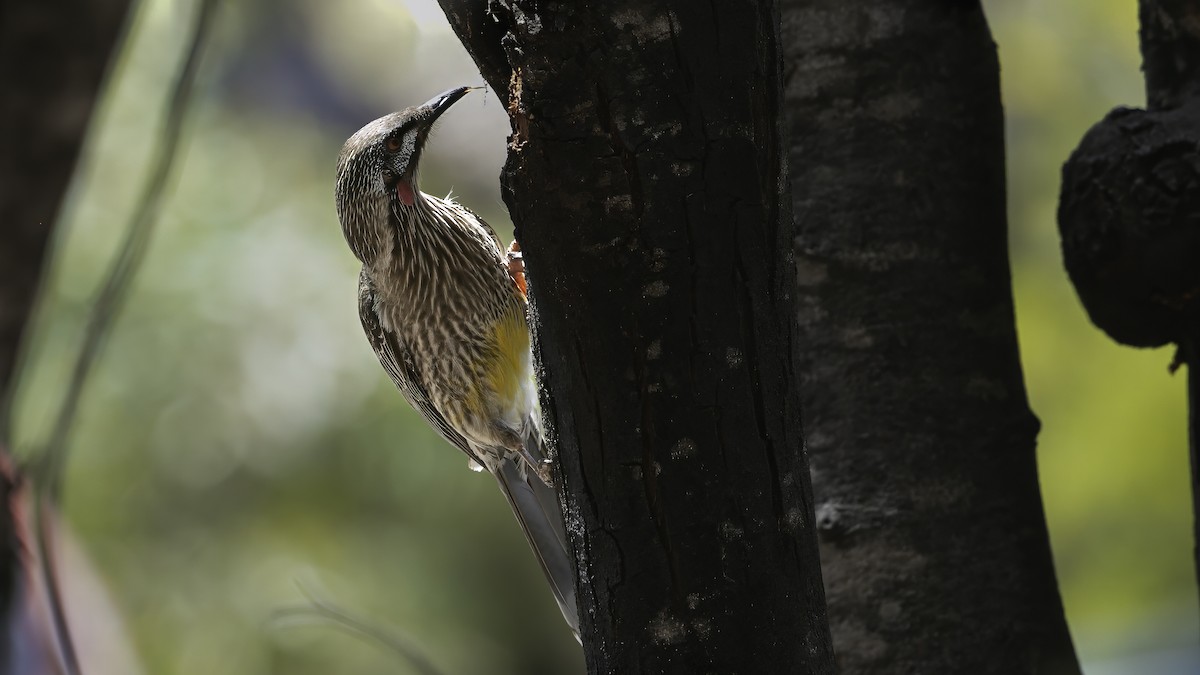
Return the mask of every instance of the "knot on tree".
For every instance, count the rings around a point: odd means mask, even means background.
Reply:
[[[1065,267],[1090,319],[1116,341],[1133,346],[1153,347],[1195,336],[1200,325],[1200,102],[1192,101],[1176,109],[1153,111],[1117,107],[1089,130],[1064,166],[1058,216]]]

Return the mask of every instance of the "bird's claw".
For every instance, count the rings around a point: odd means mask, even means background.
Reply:
[[[532,471],[547,487],[555,488],[552,472],[552,460],[535,458],[528,450],[522,448],[515,451],[516,458],[518,456],[526,471]],[[527,474],[523,471],[523,477]]]
[[[540,480],[547,486],[553,488],[555,487],[552,472],[552,464],[550,460],[546,459],[539,462],[537,466],[533,467],[535,472]]]
[[[522,295],[527,295],[527,283],[525,273],[525,267],[520,247],[517,241],[514,240],[506,253],[507,266],[508,272]]]

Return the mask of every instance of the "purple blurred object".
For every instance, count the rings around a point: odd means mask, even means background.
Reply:
[[[0,673],[7,675],[65,675],[69,673],[52,616],[48,583],[58,585],[76,655],[87,675],[138,675],[143,672],[136,659],[124,623],[98,574],[53,507],[45,509],[45,530],[48,536],[48,550],[55,552],[50,567],[54,579],[46,580],[35,540],[34,495],[31,485],[15,467],[11,457],[0,447],[0,477],[6,488],[8,521],[11,526],[4,552],[10,558],[0,569],[12,569],[14,578],[6,580],[7,593],[0,594],[9,604],[0,611],[4,643],[0,648]]]

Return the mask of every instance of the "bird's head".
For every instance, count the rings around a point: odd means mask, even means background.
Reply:
[[[377,255],[387,233],[390,217],[396,217],[418,207],[421,197],[417,185],[418,164],[424,144],[437,119],[448,109],[474,87],[458,87],[447,91],[422,104],[389,114],[367,124],[350,137],[343,146],[337,163],[335,195],[337,212],[346,239],[360,260],[367,263]]]

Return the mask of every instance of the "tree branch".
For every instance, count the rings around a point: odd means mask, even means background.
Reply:
[[[1196,369],[1200,367],[1200,192],[1200,46],[1200,3],[1195,0],[1140,0],[1139,20],[1148,109],[1116,108],[1087,132],[1064,166],[1058,218],[1065,267],[1090,319],[1117,342],[1140,347],[1178,344],[1177,361],[1187,363],[1189,370],[1189,438],[1195,539],[1194,558],[1200,576],[1200,432],[1200,402],[1196,396]]]
[[[50,3],[7,2],[0,9],[0,81],[5,82],[2,122],[6,151],[0,154],[0,454],[7,456],[12,398],[24,335],[43,272],[45,251],[84,141],[89,122],[110,58],[120,43],[129,0],[73,1]],[[17,543],[10,496],[14,486],[5,474],[0,483],[0,615],[10,616],[24,554]],[[10,644],[0,639],[0,663],[8,663]]]
[[[1148,106],[1152,110],[1178,107],[1200,91],[1200,3],[1195,0],[1139,0],[1140,37]]]
[[[190,41],[171,93],[161,134],[152,157],[148,180],[126,231],[126,235],[91,306],[89,315],[70,380],[61,400],[58,415],[49,440],[36,457],[38,493],[35,504],[35,519],[37,546],[50,607],[66,672],[70,675],[81,673],[68,626],[56,573],[55,560],[47,513],[60,502],[68,439],[88,377],[129,289],[130,284],[144,257],[175,157],[183,122],[199,63],[200,54],[207,37],[217,0],[198,0],[196,16]]]
[[[2,121],[6,150],[0,154],[0,383],[0,439],[7,438],[9,410],[20,342],[42,276],[44,253],[82,147],[90,118],[110,56],[120,42],[129,0],[106,0],[99,2],[68,0],[55,3],[5,3],[0,11],[0,81],[6,82]]]

